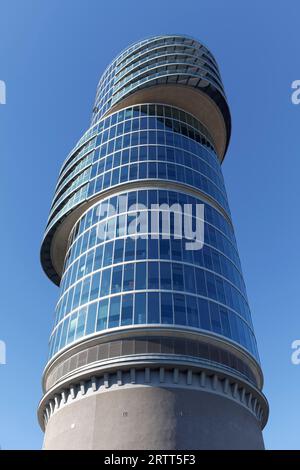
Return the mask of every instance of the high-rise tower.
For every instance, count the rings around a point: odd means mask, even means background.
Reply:
[[[58,178],[41,252],[42,265],[49,278],[61,288],[50,343],[50,353],[43,377],[44,396],[39,406],[39,421],[45,432],[44,447],[48,449],[196,449],[263,448],[262,430],[268,418],[268,405],[261,391],[263,380],[239,257],[221,169],[221,165],[229,142],[231,126],[230,113],[216,61],[207,48],[191,38],[175,34],[151,38],[134,44],[121,53],[104,72],[98,86],[91,124],[64,162]],[[186,249],[187,238],[174,237],[175,218],[184,218],[180,208],[188,205],[204,204],[204,245],[202,249]],[[148,221],[157,216],[158,224],[155,235],[138,222],[137,215]],[[161,217],[169,209],[171,237],[163,231]],[[189,216],[194,225],[200,220],[197,212]]]

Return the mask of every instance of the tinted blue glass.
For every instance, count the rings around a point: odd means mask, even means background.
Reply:
[[[160,223],[157,238],[148,237],[144,238],[127,236],[126,227],[130,227],[134,234],[140,228],[135,222],[135,213],[131,211],[130,218],[125,215],[128,209],[134,210],[133,204],[140,203],[145,204],[144,210],[148,210],[151,204],[192,204],[198,201],[194,197],[178,192],[152,189],[131,191],[109,199],[109,210],[101,210],[101,202],[89,209],[74,229],[64,267],[65,271],[61,285],[61,296],[57,306],[55,327],[51,340],[51,354],[85,334],[90,334],[94,331],[123,325],[152,323],[174,324],[212,331],[237,341],[256,355],[256,348],[240,265],[232,229],[222,215],[206,203],[205,208],[206,226],[206,236],[204,249],[195,251],[186,251],[184,240],[162,239],[162,224]],[[104,297],[123,292],[130,292],[125,296],[101,300]],[[104,243],[99,235],[101,232],[113,239]],[[146,212],[149,225],[154,212]],[[143,292],[134,294],[131,293],[148,289],[154,291],[147,294]],[[136,159],[139,153],[134,152],[126,155]],[[82,304],[87,304],[86,310],[79,308]],[[175,226],[171,216],[171,230]],[[181,291],[183,295],[174,294],[174,291]],[[96,327],[94,320],[97,316]]]
[[[158,323],[160,322],[159,305],[159,295],[156,293],[148,293],[148,323]]]
[[[159,279],[158,270],[158,263],[154,262],[149,262],[148,265],[148,288],[151,289],[158,289],[159,287],[158,283]]]
[[[122,285],[122,277],[123,267],[121,266],[115,266],[113,269],[111,285],[111,293],[116,293],[121,291]]]
[[[94,333],[97,313],[98,304],[96,303],[94,303],[90,305],[88,309],[88,314],[86,326],[86,335],[93,333]]]
[[[199,313],[200,327],[206,330],[211,330],[211,324],[210,319],[209,306],[208,301],[200,298],[198,298],[198,309]]]
[[[100,296],[103,297],[109,294],[110,288],[111,270],[110,268],[109,268],[102,271],[101,284],[100,292]]]
[[[109,319],[108,327],[111,328],[119,326],[120,316],[120,302],[121,296],[116,296],[118,297],[112,297],[110,300]]]
[[[139,293],[135,295],[135,302],[134,313],[135,311],[134,318],[134,323],[137,324],[145,324],[146,322],[146,293]]]
[[[121,324],[122,326],[127,325],[129,325],[133,323],[133,297],[130,293],[129,295],[123,295],[122,300],[122,307],[121,320]]]
[[[123,289],[124,291],[128,290],[132,290],[134,285],[134,268],[136,266],[132,263],[125,265],[123,281]]]
[[[167,324],[173,324],[173,299],[171,294],[166,293],[162,293],[161,296],[161,322]]]
[[[170,263],[165,262],[161,262],[163,263],[160,263],[160,285],[161,289],[165,289],[167,290],[171,289],[172,284],[171,267]]]
[[[185,300],[185,296],[180,294],[175,294],[174,297],[174,318],[175,324],[182,325],[186,325],[186,311]]]
[[[107,327],[108,307],[108,299],[106,299],[100,302],[99,303],[97,321],[97,330],[101,330],[106,328]]]
[[[146,263],[142,262],[136,264],[136,284],[135,286],[137,290],[145,289],[146,287],[146,278],[147,280],[146,273]]]

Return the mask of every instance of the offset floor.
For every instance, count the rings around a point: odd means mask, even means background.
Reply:
[[[231,128],[230,113],[216,61],[207,48],[192,38],[175,35],[153,37],[130,46],[109,65],[99,81],[91,124],[64,162],[59,175],[41,250],[41,261],[46,274],[60,289],[50,341],[49,359],[43,375],[43,395],[38,412],[40,424],[45,433],[44,449],[264,449],[262,430],[268,420],[268,404],[262,392],[263,378],[221,167],[229,143]],[[176,224],[179,220],[194,228],[201,224],[204,228],[204,245],[199,249],[189,249],[192,240],[186,232],[179,239]],[[153,219],[158,222],[153,232]],[[201,205],[205,212],[196,212]],[[186,215],[188,206],[193,211]]]

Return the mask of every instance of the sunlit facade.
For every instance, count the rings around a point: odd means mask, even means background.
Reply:
[[[42,246],[41,257],[43,267],[50,279],[61,287],[50,338],[49,359],[43,376],[44,396],[39,408],[40,424],[46,431],[44,448],[143,448],[263,448],[261,430],[267,421],[268,407],[262,392],[262,377],[253,327],[221,167],[230,137],[230,114],[217,65],[209,50],[193,39],[177,35],[156,37],[134,44],[119,55],[105,71],[98,85],[91,125],[66,159],[60,172]],[[174,236],[174,221],[182,207],[204,205],[204,246],[200,249],[186,249],[187,238]],[[171,207],[169,234],[165,232],[160,216]],[[135,221],[137,214],[149,222],[144,230]],[[160,221],[154,234],[149,230],[152,218]],[[181,413],[191,431],[183,433]],[[101,434],[103,414],[109,428]],[[135,414],[139,407],[144,420],[142,425]],[[190,215],[193,226],[198,222],[196,213]],[[222,433],[212,423],[219,419]],[[88,425],[91,419],[97,424]]]

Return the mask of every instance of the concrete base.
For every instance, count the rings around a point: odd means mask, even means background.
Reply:
[[[258,420],[247,408],[223,396],[204,391],[148,386],[136,387],[132,386],[91,395],[64,406],[52,415],[46,427],[44,443],[44,449],[90,449],[123,450],[142,449],[147,450],[222,449],[264,449],[263,437]]]

